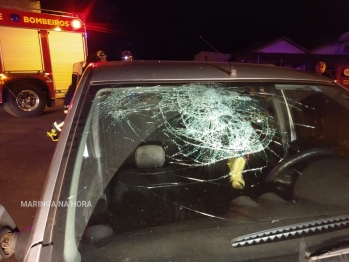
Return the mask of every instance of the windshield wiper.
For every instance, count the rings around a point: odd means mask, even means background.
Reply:
[[[246,235],[236,238],[232,240],[232,247],[239,247],[262,244],[273,242],[286,240],[325,233],[339,230],[349,228],[349,215],[342,215],[344,216],[333,217],[310,221],[308,222],[300,223],[282,227],[275,228]]]

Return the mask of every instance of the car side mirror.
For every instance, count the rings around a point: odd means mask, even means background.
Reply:
[[[4,207],[0,203],[0,261],[8,258],[15,253],[15,256],[18,261],[22,261],[24,258],[25,250],[27,241],[30,235],[30,230],[23,233],[20,233],[16,225],[13,220]]]

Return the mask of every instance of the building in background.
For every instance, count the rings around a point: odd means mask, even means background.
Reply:
[[[304,70],[314,71],[315,64],[319,61],[325,61],[327,65],[327,70],[334,71],[338,65],[349,65],[349,32],[346,32],[338,38],[323,44],[317,43],[314,48],[309,49],[293,41],[286,37],[282,37],[278,39],[269,42],[256,45],[232,54],[231,61],[245,62],[265,64],[271,64],[279,66],[303,69]]]
[[[244,49],[232,54],[232,61],[252,63],[263,64],[267,64],[301,69],[306,70],[307,67],[306,62],[309,58],[309,50],[286,37],[282,37],[269,42],[259,43]]]
[[[349,31],[343,34],[338,38],[323,44],[319,42],[315,43],[315,48],[307,48],[297,43],[286,37],[282,37],[274,40],[262,43],[257,43],[237,52],[230,54],[221,54],[214,52],[207,52],[203,51],[194,56],[194,60],[201,61],[230,61],[246,63],[266,64],[310,71],[315,71],[315,66],[318,61],[324,61],[327,66],[327,71],[334,75],[336,81],[349,88]]]
[[[334,67],[340,64],[349,64],[349,31],[340,36],[339,38],[324,44],[317,44],[316,48],[309,49],[297,43],[286,37],[282,37],[268,42],[260,43],[255,44],[237,52],[230,54],[222,54],[215,52],[202,51],[195,55],[194,60],[201,61],[232,61],[264,64],[268,64],[286,67],[297,68],[305,70],[314,70],[315,64],[319,61],[325,61],[329,70],[334,70]]]

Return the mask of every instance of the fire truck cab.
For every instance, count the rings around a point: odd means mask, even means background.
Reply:
[[[38,12],[10,9],[0,7],[0,101],[8,113],[18,117],[34,117],[42,114],[46,106],[54,106],[55,102],[55,98],[64,96],[71,82],[72,70],[73,64],[86,59],[87,52],[86,29],[83,17],[81,15],[58,12]]]

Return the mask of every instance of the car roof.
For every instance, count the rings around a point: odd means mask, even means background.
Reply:
[[[331,80],[322,76],[307,71],[268,65],[244,63],[213,62],[191,61],[119,61],[117,62],[112,62],[96,63],[88,68],[92,71],[90,82],[96,82],[123,81],[142,81],[163,80],[167,81],[182,80],[220,80],[224,81],[247,80],[269,80],[292,81],[302,80],[309,81],[331,82]]]

